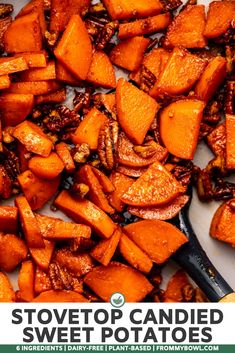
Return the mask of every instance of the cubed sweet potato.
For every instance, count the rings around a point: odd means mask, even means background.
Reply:
[[[51,241],[44,239],[44,248],[40,248],[32,247],[29,248],[30,253],[35,263],[41,268],[46,271],[48,270],[55,247],[55,243]]]
[[[65,101],[66,99],[66,90],[67,89],[63,88],[55,92],[53,92],[48,94],[35,96],[35,105],[38,105],[48,103],[61,103]]]
[[[183,288],[189,285],[190,285],[189,279],[188,278],[185,272],[181,270],[178,270],[171,278],[168,283],[164,295],[164,302],[181,302],[184,300],[183,293]]]
[[[180,158],[187,159],[193,159],[197,146],[201,120],[202,120],[203,112],[205,105],[202,101],[194,99],[183,99],[172,103],[162,110],[160,116],[160,132],[161,138],[168,151],[174,155]]]
[[[22,265],[19,274],[18,280],[19,290],[17,293],[17,297],[22,301],[27,302],[31,302],[34,298],[35,296],[34,289],[35,272],[35,268],[34,264],[32,260],[27,260],[22,263]]]
[[[47,81],[41,81],[17,82],[13,82],[10,87],[7,91],[8,93],[27,94],[39,95],[46,94],[57,91],[63,87],[60,83],[54,80],[51,80]]]
[[[58,153],[52,152],[48,157],[34,156],[29,160],[29,168],[36,176],[40,178],[49,180],[54,179],[59,176],[62,172],[64,168],[64,164],[57,154]]]
[[[131,267],[125,265],[117,262],[112,262],[107,266],[100,266],[96,267],[90,272],[85,276],[84,280],[86,285],[90,287],[98,296],[106,302],[109,302],[111,297],[113,293],[119,292],[123,294],[126,302],[138,302],[142,300],[152,291],[153,287],[144,275]]]
[[[184,244],[188,241],[187,237],[180,231],[170,223],[158,220],[143,220],[128,225],[123,228],[124,231],[130,239],[140,247],[150,258],[150,259],[158,264],[161,264],[168,260],[169,257]]]
[[[82,81],[79,81],[62,63],[57,60],[56,63],[56,78],[57,80],[65,83],[70,85],[71,86],[75,86],[77,87],[81,85]]]
[[[28,66],[26,60],[21,56],[17,57],[4,57],[0,58],[0,76],[14,73],[26,70],[28,69]]]
[[[95,51],[93,54],[92,60],[86,80],[97,86],[100,86],[106,88],[115,88],[116,86],[116,80],[114,68],[108,56],[102,51]]]
[[[216,156],[224,154],[226,149],[226,126],[224,122],[223,123],[219,125],[208,135],[207,136],[207,142],[209,146],[212,151]]]
[[[15,54],[14,57],[17,57],[22,56],[25,60],[29,68],[46,67],[47,65],[47,56],[46,51],[40,51],[38,52],[24,52],[19,54]]]
[[[235,116],[233,115],[227,114],[226,117],[226,165],[228,169],[235,169]]]
[[[145,93],[126,81],[124,78],[120,78],[117,85],[116,94],[116,102],[117,106],[118,120],[122,128],[129,138],[133,142],[137,144],[142,144],[144,140],[145,136],[151,125],[159,108],[158,104],[155,100]]]
[[[12,271],[26,258],[28,251],[24,241],[20,238],[13,234],[0,234],[0,269],[4,271],[10,272]]]
[[[48,274],[39,267],[37,265],[35,272],[34,290],[35,294],[37,295],[43,292],[51,290],[52,286],[51,287],[51,282]]]
[[[56,302],[60,303],[65,302],[71,303],[78,302],[86,302],[87,304],[88,300],[85,297],[78,293],[74,291],[59,290],[59,291],[54,290],[51,290],[43,292],[34,299],[33,302],[44,303],[42,302],[48,303],[53,302],[51,303],[56,303]]]
[[[3,75],[1,76],[0,77],[0,90],[4,90],[10,87],[11,81],[9,75]]]
[[[144,53],[149,44],[149,39],[147,38],[141,37],[135,36],[137,37],[130,38],[123,41],[116,45],[112,50],[110,54],[110,59],[114,64],[130,71],[133,71],[138,70],[141,64],[143,59]]]
[[[64,167],[67,173],[73,173],[75,170],[75,165],[72,157],[68,146],[66,143],[62,142],[59,142],[55,147],[57,153],[60,158],[64,164]]]
[[[112,207],[114,207],[118,212],[122,212],[125,206],[124,202],[121,201],[121,198],[125,192],[129,189],[129,187],[133,184],[134,180],[128,177],[121,173],[116,172],[112,172],[111,176],[110,174],[110,179],[115,188],[115,189],[109,196],[109,201]]]
[[[93,172],[97,178],[99,182],[102,187],[103,191],[106,193],[110,193],[114,191],[115,189],[114,185],[113,184],[107,176],[102,172],[98,169],[94,167],[91,166]]]
[[[24,16],[33,12],[36,12],[38,15],[39,20],[42,34],[43,36],[46,30],[46,24],[44,10],[44,0],[31,0],[25,5],[17,15],[16,18],[18,18]]]
[[[47,66],[42,68],[32,68],[24,72],[19,74],[19,80],[22,81],[28,82],[28,81],[32,82],[37,81],[42,81],[55,80],[56,78],[56,70],[55,63],[52,59],[52,61],[48,62]],[[1,61],[0,63],[1,65]]]
[[[203,34],[204,32],[206,20],[205,19],[205,5],[187,5],[185,9],[178,14],[168,28],[166,36],[164,43],[165,47],[170,48],[174,47],[195,48],[201,48],[205,47],[207,43],[206,39]]]
[[[127,176],[135,178],[138,178],[146,172],[147,168],[148,167],[130,167],[122,165],[119,164],[116,170],[117,170],[117,172],[121,173]]]
[[[6,233],[10,233],[14,234],[17,233],[18,229],[18,210],[16,207],[10,206],[0,206],[0,232]]]
[[[55,258],[56,262],[63,267],[64,267],[72,273],[79,277],[84,275],[91,271],[94,265],[94,261],[89,254],[85,253],[75,253],[66,248],[63,248],[56,251]]]
[[[115,121],[116,117],[116,104],[115,93],[110,93],[106,94],[102,93],[97,93],[94,98],[95,98],[95,100],[98,104],[99,105],[103,106],[111,115],[114,119]]]
[[[0,272],[0,302],[15,302],[15,293],[9,280],[7,276],[2,272]]]

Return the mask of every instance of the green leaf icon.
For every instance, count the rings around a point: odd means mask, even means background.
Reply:
[[[113,299],[114,304],[118,305],[122,303],[122,297],[121,296],[117,297],[119,298]]]

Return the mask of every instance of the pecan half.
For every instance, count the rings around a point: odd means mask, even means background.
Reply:
[[[225,113],[228,114],[234,114],[234,104],[235,86],[235,81],[228,81],[226,85],[225,105]]]
[[[5,51],[4,46],[4,33],[5,33],[7,29],[10,25],[12,21],[12,19],[9,15],[8,17],[1,19],[0,20],[0,52],[3,53]]]
[[[166,12],[175,10],[180,6],[182,5],[182,1],[180,0],[161,0],[161,2],[163,6],[163,12]]]
[[[144,92],[148,93],[150,90],[154,85],[156,81],[156,76],[144,65],[141,66],[140,77],[140,87]]]
[[[72,194],[76,197],[80,199],[82,199],[86,196],[89,191],[89,186],[83,183],[74,183],[71,188],[71,190],[70,188]]]
[[[17,177],[20,173],[20,166],[19,159],[15,153],[16,152],[14,152],[10,150],[5,147],[3,147],[3,161],[2,163],[11,181],[15,183],[17,181]],[[17,184],[18,186],[18,181]]]
[[[14,9],[12,4],[7,4],[1,3],[0,6],[0,18],[4,18],[8,16],[12,13]]]
[[[75,162],[78,163],[86,163],[87,160],[90,155],[90,149],[88,144],[84,143],[80,145],[76,145],[71,151],[72,156]]]
[[[51,263],[49,266],[49,277],[51,281],[52,289],[57,290],[69,290],[73,289],[73,278],[69,273],[66,268],[62,268],[58,263]]]
[[[150,158],[156,154],[156,151],[158,151],[157,144],[154,140],[151,140],[142,145],[135,145],[133,148],[133,149],[137,154],[143,158]]]
[[[54,133],[62,132],[63,133],[68,132],[63,129],[66,128],[76,128],[78,125],[80,121],[80,117],[74,110],[70,110],[70,109],[63,105],[62,105],[55,109],[51,110],[48,115],[44,118],[43,123],[48,130]]]
[[[181,182],[182,185],[187,186],[191,181],[192,175],[194,171],[194,167],[192,162],[190,161],[182,165],[175,165],[174,170],[173,168],[172,173],[177,180]]]
[[[107,45],[115,34],[118,29],[119,25],[118,21],[114,21],[107,23],[99,32],[97,36],[95,44],[97,49],[99,50],[103,50],[105,49]]]
[[[116,156],[118,137],[118,132],[119,130],[117,121],[114,120],[109,118],[100,130],[98,142],[98,148],[97,150],[101,163],[105,169],[110,170],[114,169],[114,168],[116,164]]]
[[[74,112],[78,113],[78,112],[86,110],[88,110],[91,104],[91,99],[92,91],[89,87],[85,92],[80,92],[76,90],[74,90],[74,93],[75,95],[73,99]]]

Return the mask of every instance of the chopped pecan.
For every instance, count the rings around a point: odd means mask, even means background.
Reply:
[[[235,32],[231,22],[231,27],[227,29],[227,31],[222,35],[216,38],[214,38],[214,42],[220,45],[233,44],[234,42],[235,36]]]
[[[150,40],[149,44],[145,52],[145,53],[149,53],[158,43],[159,42],[158,38],[149,38]]]
[[[0,6],[0,18],[4,18],[8,16],[12,13],[14,9],[12,4],[7,4],[1,3]]]
[[[98,15],[89,15],[85,21],[85,24],[88,32],[93,38],[93,39],[97,37],[99,33],[103,28],[104,26],[110,22],[110,21],[105,15],[102,17]]]
[[[44,118],[43,122],[47,129],[52,132],[55,133],[60,132],[66,127],[77,127],[80,121],[80,117],[74,110],[70,110],[70,109],[63,105],[62,105],[55,109],[51,110],[48,115]]]
[[[192,176],[194,169],[193,163],[190,161],[182,165],[175,165],[173,171],[172,169],[172,173],[177,180],[181,182],[182,185],[187,186],[191,181]]]
[[[46,45],[50,50],[54,50],[55,47],[58,41],[59,37],[59,31],[50,31],[46,30],[45,33],[45,39]]]
[[[191,284],[187,284],[189,285],[185,285],[182,289],[183,302],[191,302],[193,299],[195,295],[195,291],[193,287],[192,288]]]
[[[49,266],[49,277],[51,281],[52,289],[55,290],[72,290],[73,288],[73,277],[69,273],[66,268],[62,268],[58,263],[51,263]]]
[[[235,184],[227,181],[225,181],[221,178],[217,178],[215,181],[214,195],[214,199],[217,201],[221,201],[230,199],[235,197]]]
[[[99,31],[99,32],[97,36],[95,44],[97,49],[100,50],[104,50],[118,29],[119,25],[118,21],[113,21],[108,23]]]
[[[235,86],[235,81],[227,81],[226,87],[225,104],[225,113],[228,114],[234,114],[234,104]]]
[[[235,52],[234,45],[227,45],[225,49],[225,53],[227,62],[227,73],[231,74],[233,72],[234,68]]]
[[[14,152],[10,150],[5,147],[3,147],[3,161],[2,163],[5,168],[6,171],[12,182],[16,182],[17,178],[17,177],[20,173],[20,166],[19,159],[15,153],[16,152]],[[17,184],[18,186],[18,183]]]
[[[5,33],[7,29],[10,25],[12,21],[12,19],[9,15],[8,17],[1,19],[0,20],[0,52],[3,53],[5,51],[4,46],[4,33]]]
[[[141,66],[140,77],[140,87],[144,92],[148,93],[150,90],[154,85],[156,81],[156,76],[144,65]]]
[[[101,2],[96,4],[95,4],[91,6],[90,5],[89,12],[90,13],[94,15],[102,15],[106,13],[107,11],[103,4]]]
[[[182,5],[182,1],[180,0],[161,0],[161,2],[163,6],[163,12],[166,12],[175,10]]]
[[[75,196],[80,199],[82,199],[86,196],[89,191],[89,186],[85,184],[81,183],[77,183],[75,182],[72,186],[70,190],[71,190],[71,193]]]
[[[0,195],[3,199],[7,199],[11,197],[12,193],[12,183],[6,171],[6,170],[3,165],[0,165]]]
[[[144,143],[146,144],[140,145],[135,145],[133,148],[133,149],[137,154],[143,158],[149,158],[155,155],[157,150],[157,143],[153,140],[149,140],[151,141]]]
[[[13,130],[14,128],[9,126],[7,127],[5,127],[2,131],[2,140],[5,144],[9,144],[13,142],[14,140],[13,134]]]
[[[74,90],[74,93],[75,95],[73,99],[74,112],[78,113],[78,112],[86,110],[90,107],[91,103],[91,98],[92,92],[90,88],[84,92],[80,92],[76,90]]]
[[[51,0],[45,0],[43,1],[44,5],[44,9],[45,11],[49,11],[51,8]]]
[[[217,156],[209,162],[205,170],[208,174],[214,177],[215,176],[225,176],[227,173],[225,157],[223,154],[221,154]]]
[[[118,137],[118,132],[119,130],[117,121],[113,120],[114,119],[109,119],[103,126],[100,130],[98,142],[98,147],[97,151],[101,162],[104,168],[108,170],[113,170],[116,164],[116,156]]]
[[[90,155],[90,149],[88,144],[84,143],[80,145],[76,145],[71,151],[72,156],[75,162],[78,163],[86,163],[87,160]]]
[[[212,182],[211,177],[205,170],[201,170],[197,178],[197,184],[196,182],[198,196],[201,201],[210,201],[212,200],[214,195],[213,190],[213,186]]]
[[[206,123],[202,122],[200,125],[199,140],[202,140],[203,139],[209,134],[213,131],[213,127],[209,125]]]

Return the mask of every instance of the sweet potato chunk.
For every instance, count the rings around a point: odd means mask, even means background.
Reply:
[[[128,225],[123,228],[124,231],[130,239],[140,247],[150,258],[150,259],[158,264],[164,263],[175,251],[188,241],[187,237],[180,231],[175,227],[169,223],[163,221],[157,220],[144,220],[142,221],[136,222]]]
[[[183,288],[186,286],[190,285],[190,283],[186,274],[186,273],[181,270],[179,270],[173,275],[167,285],[166,292],[165,290],[164,297],[164,302],[181,302],[184,300],[183,295]]]
[[[54,179],[60,175],[64,168],[64,164],[57,154],[53,152],[47,157],[35,156],[30,159],[29,164],[29,168],[33,173],[34,174],[40,178],[49,180]]]
[[[72,136],[72,140],[74,144],[78,144],[87,143],[92,150],[96,150],[98,146],[98,141],[99,133],[101,128],[107,120],[107,117],[98,110],[96,108],[92,108],[79,125],[77,129],[73,135]]]
[[[102,187],[103,191],[106,193],[110,193],[114,191],[115,189],[114,185],[113,184],[105,174],[98,169],[94,167],[91,167],[93,172],[97,178],[99,182]]]
[[[115,88],[116,86],[116,80],[114,68],[107,55],[102,51],[94,51],[91,64],[86,80],[97,86],[99,86],[107,88]]]
[[[24,241],[15,235],[13,234],[5,234],[7,235],[0,234],[0,266],[1,270],[9,272],[13,271],[26,257],[28,252],[27,248]]]
[[[103,1],[112,19],[116,20],[123,20],[135,18],[143,18],[154,15],[160,13],[163,7],[159,0],[105,0]]]
[[[91,271],[94,265],[94,262],[90,255],[86,253],[78,253],[72,252],[68,249],[64,248],[57,250],[55,256],[55,261],[60,265],[65,268],[76,276],[79,277],[84,275]]]
[[[44,0],[31,0],[23,7],[16,17],[17,18],[24,16],[33,12],[36,12],[38,15],[39,20],[43,36],[46,30],[46,24],[44,12]]]
[[[33,12],[26,15],[18,18],[14,21],[9,26],[4,34],[5,50],[9,53],[19,53],[23,52],[28,51],[36,52],[42,50],[42,36],[40,24],[39,17],[37,12]]]
[[[86,275],[84,280],[86,285],[90,287],[98,296],[106,302],[109,302],[111,295],[116,292],[120,292],[124,295],[126,302],[138,302],[144,299],[146,295],[150,293],[153,287],[143,274],[132,268],[123,264],[116,262],[112,262],[107,266],[99,266],[94,268],[91,272]]]
[[[35,275],[34,287],[34,291],[37,295],[43,292],[51,290],[51,288],[52,288],[50,279],[47,273],[37,266],[36,268]]]
[[[181,46],[185,48],[201,48],[205,47],[207,43],[206,39],[203,34],[205,27],[205,5],[188,5],[185,9],[176,16],[172,23],[168,28],[164,44],[166,47],[170,48],[178,46]]]
[[[4,57],[0,58],[0,76],[3,75],[15,73],[21,71],[29,69],[27,63],[23,57]]]
[[[27,302],[31,302],[34,298],[35,297],[34,290],[35,270],[35,268],[34,263],[30,260],[28,260],[23,262],[20,270],[18,280],[19,290],[17,293],[17,297],[21,300]]]
[[[149,273],[153,265],[153,263],[147,254],[140,249],[136,244],[123,233],[120,240],[119,245],[119,249],[122,255],[126,260],[129,264],[138,270],[145,273]]]
[[[17,57],[22,56],[25,60],[29,68],[47,67],[47,55],[45,51],[40,51],[38,52],[25,52],[18,54],[14,55],[14,57]]]
[[[138,178],[146,172],[147,168],[148,167],[130,167],[122,165],[119,165],[116,170],[121,173],[127,176],[135,178]]]
[[[14,234],[17,233],[18,227],[18,210],[16,207],[8,206],[0,206],[0,232],[6,233],[10,233]]]
[[[110,54],[110,59],[114,64],[130,71],[133,71],[138,70],[141,64],[143,59],[144,53],[149,44],[149,39],[142,37],[132,37],[134,38],[127,39],[121,42],[115,46],[112,50]]]
[[[167,28],[171,22],[171,15],[168,11],[168,13],[166,13],[151,17],[143,19],[138,20],[133,22],[125,23],[120,24],[119,28],[119,32],[118,35],[119,39],[124,39],[136,36],[138,36],[160,32]]]
[[[121,200],[121,198],[125,192],[129,189],[129,187],[133,184],[134,180],[126,176],[121,173],[115,172],[113,172],[110,177],[110,179],[113,184],[115,188],[115,189],[109,196],[109,201],[112,207],[113,206],[118,212],[122,212],[125,206],[125,205]]]
[[[162,110],[160,117],[160,134],[163,142],[169,152],[176,156],[180,158],[187,159],[193,159],[197,145],[201,122],[205,105],[203,102],[195,99],[183,99],[172,103]]]
[[[0,76],[0,90],[4,90],[10,87],[11,81],[9,76],[7,75],[4,75]]]
[[[76,78],[80,80],[85,80],[88,74],[92,59],[92,47],[90,39],[86,28],[84,24],[79,15],[73,15],[70,20],[63,34],[61,39],[54,52],[56,57]]]
[[[56,72],[55,63],[54,61],[50,61],[45,68],[33,68],[24,72],[19,75],[20,81],[26,81],[24,82],[33,81],[40,81],[55,80],[56,78]]]
[[[190,198],[186,195],[180,195],[175,199],[168,204],[158,207],[134,207],[132,206],[128,207],[128,212],[140,218],[154,220],[154,219],[161,220],[168,220],[174,218],[179,212],[186,204]]]
[[[58,207],[76,222],[79,222],[79,220],[90,226],[92,228],[100,235],[105,238],[109,238],[113,233],[116,228],[115,223],[98,207],[88,200],[84,200],[76,199],[71,196],[68,191],[62,191],[56,199],[54,204]]]
[[[218,56],[219,57],[215,57],[212,61],[210,61],[198,82],[195,88],[195,93],[199,99],[201,99],[207,102],[210,100],[224,80],[226,76],[226,61],[224,57]]]
[[[67,173],[73,173],[75,170],[75,165],[69,149],[69,148],[66,143],[62,142],[61,142],[55,146],[56,151],[58,155],[64,164],[65,169]]]
[[[44,248],[40,248],[32,247],[29,248],[30,253],[35,263],[41,268],[46,271],[48,270],[51,260],[55,246],[55,243],[51,241],[44,239]]]
[[[47,303],[51,302],[54,303],[59,302],[57,303],[67,302],[71,303],[78,302],[88,302],[88,301],[85,297],[78,293],[73,291],[68,291],[62,290],[60,291],[51,290],[43,292],[32,301],[41,303],[43,302]]]
[[[0,96],[0,105],[1,117],[3,121],[3,125],[8,126],[14,126],[21,123],[31,112],[33,108],[34,104],[34,96],[31,94],[23,94],[5,93]]]
[[[2,272],[0,272],[0,302],[15,302],[15,293],[9,280],[7,276]]]
[[[96,260],[102,264],[102,265],[107,266],[110,262],[115,252],[119,242],[122,233],[120,229],[117,229],[109,239],[104,239],[102,240],[91,250],[90,255]]]
[[[38,105],[48,103],[61,103],[65,101],[66,99],[66,90],[67,89],[63,88],[59,90],[58,91],[43,95],[39,95],[35,97],[35,105]]]
[[[119,79],[116,91],[116,102],[117,106],[118,120],[122,128],[129,138],[133,142],[137,144],[142,144],[144,140],[145,136],[151,125],[159,108],[158,104],[155,100],[145,93],[126,81],[124,78]]]
[[[18,196],[15,200],[16,207],[18,207],[19,214],[21,226],[28,246],[32,248],[44,248],[44,242],[39,228],[35,217],[26,198],[22,196]]]
[[[76,79],[74,75],[72,75],[68,69],[58,61],[56,63],[56,78],[57,80],[65,83],[70,85],[71,86],[80,86],[82,81],[80,81],[77,79]]]
[[[220,36],[226,33],[230,26],[232,21],[235,19],[235,5],[234,1],[214,1],[209,4],[209,9],[208,13],[207,20],[204,32],[204,36],[208,38],[215,38]]]
[[[15,127],[13,132],[13,136],[23,144],[29,152],[32,152],[39,155],[43,157],[47,157],[50,155],[53,144],[51,141],[43,132],[37,125],[29,121],[24,121]]]
[[[52,92],[54,92],[62,88],[61,84],[56,81],[52,80],[48,81],[22,82],[13,82],[10,87],[7,91],[8,93],[29,94],[37,95],[48,94]]]
[[[235,169],[235,116],[233,115],[227,114],[226,117],[226,165],[228,169]]]
[[[172,53],[164,69],[161,73],[157,81],[154,86],[150,92],[150,95],[155,98],[159,96],[170,95],[179,95],[188,92],[193,86],[200,77],[204,70],[207,63],[204,59],[202,59],[195,55],[191,54],[186,50],[182,48],[175,48]]]
[[[158,206],[167,204],[185,191],[185,189],[163,165],[158,162],[154,162],[140,178],[138,178],[121,198],[123,202],[129,205],[138,206]]]

